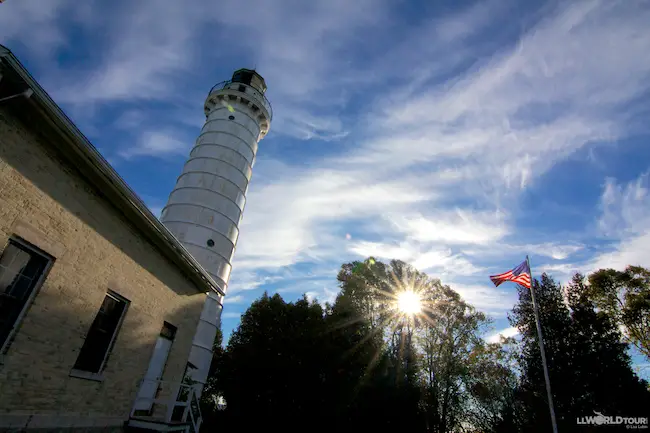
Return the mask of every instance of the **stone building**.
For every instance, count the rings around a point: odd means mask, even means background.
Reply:
[[[193,366],[187,362],[207,293],[222,297],[224,291],[165,226],[161,224],[33,78],[10,51],[0,45],[0,431],[57,429],[119,431],[127,425],[167,431],[196,429],[201,415],[187,401],[196,401],[194,388],[181,384]]]

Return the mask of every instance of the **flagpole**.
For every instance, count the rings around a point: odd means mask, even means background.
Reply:
[[[526,259],[531,280],[530,289],[536,325],[543,367],[548,402],[552,425],[553,433],[558,433],[556,420],[553,402],[550,382],[544,346],[542,333],[536,300],[535,298],[533,281],[529,258],[527,255]]]

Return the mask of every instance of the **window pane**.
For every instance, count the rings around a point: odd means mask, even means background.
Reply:
[[[11,240],[0,257],[0,347],[4,345],[35,288],[39,279],[49,263],[49,259],[35,251],[15,241]]]
[[[25,277],[31,280],[38,279],[47,266],[48,260],[43,257],[39,255],[34,255],[36,256],[31,256],[29,261],[22,269],[21,274]]]
[[[2,273],[0,276],[0,292],[8,292],[10,288],[19,274],[22,268],[26,265],[29,260],[30,256],[13,244],[10,243],[3,252],[0,258],[0,270]]]
[[[11,285],[5,293],[19,300],[26,300],[31,293],[31,288],[33,285],[33,279],[25,277],[24,275],[18,275]]]
[[[109,294],[107,294],[89,330],[76,362],[74,368],[80,370],[91,372],[98,373],[114,339],[120,320],[126,309],[127,303]]]
[[[9,333],[12,329],[14,323],[22,309],[20,300],[0,292],[0,346],[3,345]]]

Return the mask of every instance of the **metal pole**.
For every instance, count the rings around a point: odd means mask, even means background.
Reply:
[[[530,289],[535,318],[536,325],[543,367],[548,402],[552,425],[553,433],[558,433],[556,420],[552,396],[550,381],[548,371],[543,340],[537,304],[535,299],[532,272],[528,255],[526,259],[530,274],[531,282]]]

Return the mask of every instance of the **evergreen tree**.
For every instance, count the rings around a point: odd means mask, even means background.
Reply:
[[[304,430],[306,422],[321,418],[325,410],[322,390],[327,366],[327,347],[323,339],[325,332],[324,312],[319,304],[310,302],[305,298],[293,303],[287,303],[277,294],[270,297],[266,294],[254,302],[242,317],[241,325],[233,332],[216,374],[218,384],[227,402],[227,412],[231,425],[248,432],[273,426],[282,427],[285,431]]]
[[[592,303],[588,300],[581,276],[576,276],[565,293],[559,285],[544,273],[540,281],[534,280],[533,285],[538,306],[559,432],[582,431],[576,422],[577,418],[592,415],[595,410],[606,415],[643,416],[643,407],[648,407],[648,393],[643,382],[636,377],[630,366],[630,361],[615,325],[604,313],[597,313]],[[510,316],[511,323],[519,328],[522,336],[521,344],[522,354],[520,361],[522,370],[521,383],[518,398],[521,409],[520,430],[547,432],[551,427],[541,360],[530,293],[528,289],[519,287],[519,301]]]
[[[218,334],[208,383],[204,390],[204,431],[220,429],[303,431],[477,432],[494,433],[550,431],[550,419],[530,291],[519,287],[519,301],[509,318],[520,330],[521,339],[504,339],[498,344],[486,344],[481,337],[489,319],[464,301],[455,291],[399,260],[385,264],[371,259],[345,264],[337,276],[342,288],[333,305],[324,307],[305,298],[287,304],[279,295],[264,295],[249,307],[224,351]],[[600,413],[610,416],[646,416],[650,401],[646,383],[635,376],[615,315],[602,308],[580,274],[564,289],[544,274],[540,281],[533,281],[543,332],[557,418],[560,433],[590,430],[576,424],[576,418]],[[416,291],[423,307],[418,314],[407,314],[397,307],[401,292]],[[228,403],[224,412],[214,411],[214,397],[222,394]]]
[[[543,336],[558,426],[558,430],[575,429],[576,419],[571,406],[574,384],[581,376],[580,366],[576,364],[571,343],[571,322],[569,310],[564,301],[561,287],[547,275],[543,274],[540,281],[534,279],[532,286],[535,293]],[[551,430],[551,426],[542,365],[531,295],[529,289],[518,286],[519,301],[509,317],[512,325],[517,327],[521,334],[522,356],[520,361],[522,373],[520,398],[522,399],[521,428],[531,431],[547,432]]]
[[[624,342],[615,320],[605,311],[597,311],[594,303],[589,296],[589,288],[585,285],[583,276],[577,273],[567,288],[568,303],[571,311],[572,327],[572,343],[581,374],[581,380],[575,380],[575,396],[572,410],[577,414],[592,414],[594,410],[609,416],[635,416],[648,415],[650,411],[650,393],[647,389],[647,384],[636,376],[631,366],[631,361],[628,351],[628,344]]]

